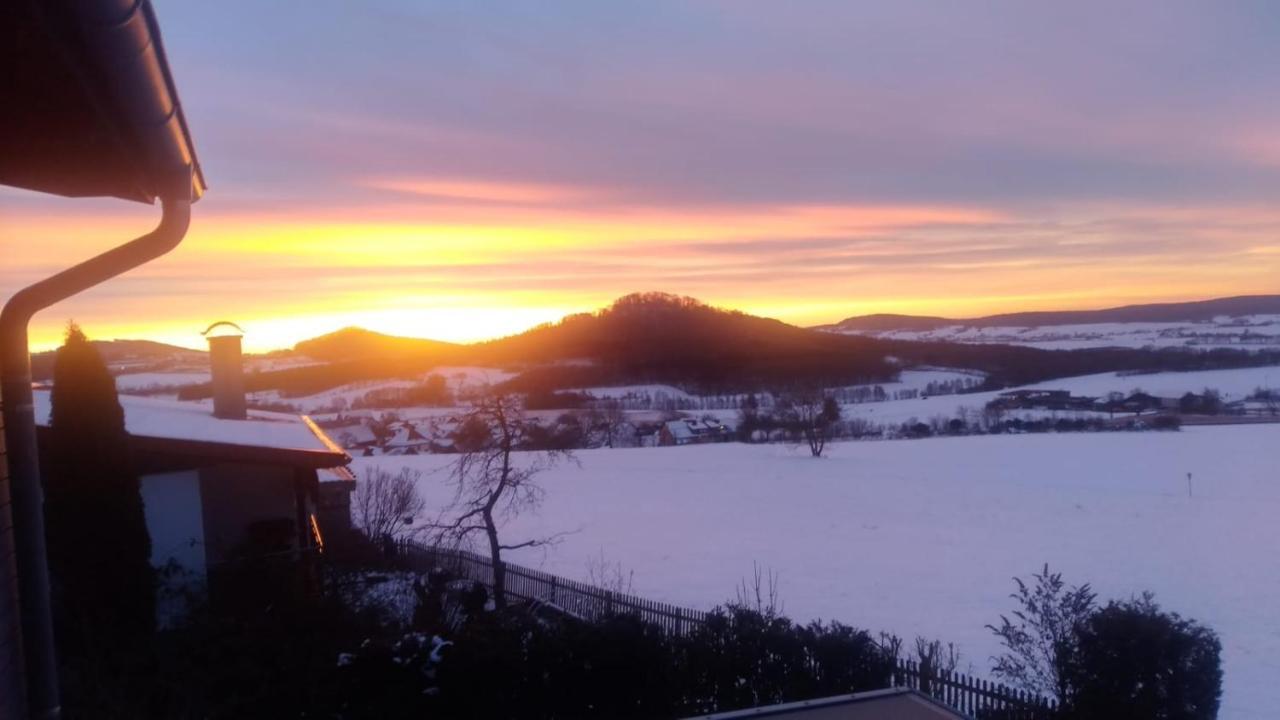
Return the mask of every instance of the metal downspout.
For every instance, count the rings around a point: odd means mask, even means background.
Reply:
[[[27,717],[52,720],[62,717],[50,602],[49,579],[44,526],[43,493],[38,460],[27,325],[37,312],[167,253],[181,242],[190,223],[190,198],[162,200],[162,215],[157,228],[145,235],[23,289],[13,295],[0,312],[0,395],[3,415],[4,443],[8,453],[10,506],[0,508],[0,638],[11,639],[0,648],[0,670],[6,678],[0,686],[0,717],[22,718],[24,704]],[[11,696],[19,674],[4,666],[11,663],[25,670],[25,704],[20,689],[16,698]],[[0,504],[6,495],[0,487]]]

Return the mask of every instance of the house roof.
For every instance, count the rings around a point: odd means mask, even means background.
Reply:
[[[372,428],[362,423],[353,424],[327,428],[330,435],[348,446],[376,443],[377,437]]]
[[[702,435],[725,432],[729,430],[728,426],[720,421],[704,419],[687,418],[668,421],[664,424],[673,438],[682,439],[693,438]]]
[[[419,432],[417,428],[412,423],[402,422],[395,426],[393,436],[385,442],[385,447],[416,447],[429,444],[430,440]]]
[[[315,468],[334,468],[346,465],[351,458],[318,428],[308,417],[281,413],[250,410],[246,420],[221,419],[213,416],[210,402],[190,402],[122,395],[120,401],[125,413],[126,429],[141,449],[248,461],[285,463]],[[35,390],[34,397],[36,420],[39,425],[48,426],[51,411],[50,390]]]
[[[969,717],[915,690],[904,688],[893,688],[882,690],[865,692],[699,716],[685,720],[737,720],[751,718],[796,718],[802,720],[965,720]]]
[[[6,100],[0,106],[0,183],[65,196],[110,196],[151,203],[158,197],[198,199],[206,187],[161,41],[158,24],[149,0],[99,0],[90,3],[67,0],[11,0],[0,4],[0,96]]]

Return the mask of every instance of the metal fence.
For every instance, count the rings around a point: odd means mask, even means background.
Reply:
[[[508,600],[536,601],[550,604],[580,618],[593,621],[616,614],[633,614],[674,634],[685,634],[704,623],[706,613],[598,587],[513,564],[504,561],[506,593]],[[470,551],[425,546],[410,542],[403,542],[398,545],[400,555],[413,569],[422,572],[443,568],[462,578],[473,580],[493,588],[493,568],[490,558]]]
[[[892,684],[896,687],[906,687],[918,690],[964,713],[980,720],[987,718],[1006,720],[1049,720],[1057,715],[1057,705],[1055,701],[1002,685],[953,671],[936,671],[918,662],[900,658],[896,664]]]
[[[633,614],[674,634],[686,634],[700,627],[706,621],[707,613],[601,588],[504,561],[507,600],[548,603],[584,620],[597,620],[616,614]],[[1057,707],[1053,701],[1011,688],[955,672],[935,671],[914,661],[899,658],[895,665],[890,685],[915,689],[979,720],[1048,720],[1056,715]],[[443,569],[458,577],[475,581],[493,588],[493,567],[490,557],[465,550],[428,546],[412,542],[399,542],[396,547],[399,556],[413,571],[424,572]]]

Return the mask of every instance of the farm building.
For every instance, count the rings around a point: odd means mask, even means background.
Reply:
[[[664,446],[683,445],[713,442],[724,442],[732,439],[732,429],[722,422],[711,417],[698,419],[688,418],[668,421],[662,425],[658,432],[658,444]]]

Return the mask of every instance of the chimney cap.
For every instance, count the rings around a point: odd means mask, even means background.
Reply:
[[[233,322],[222,320],[213,323],[201,333],[203,336],[210,337],[217,337],[229,335],[243,336],[245,332],[242,328]],[[218,329],[218,332],[213,332]]]

